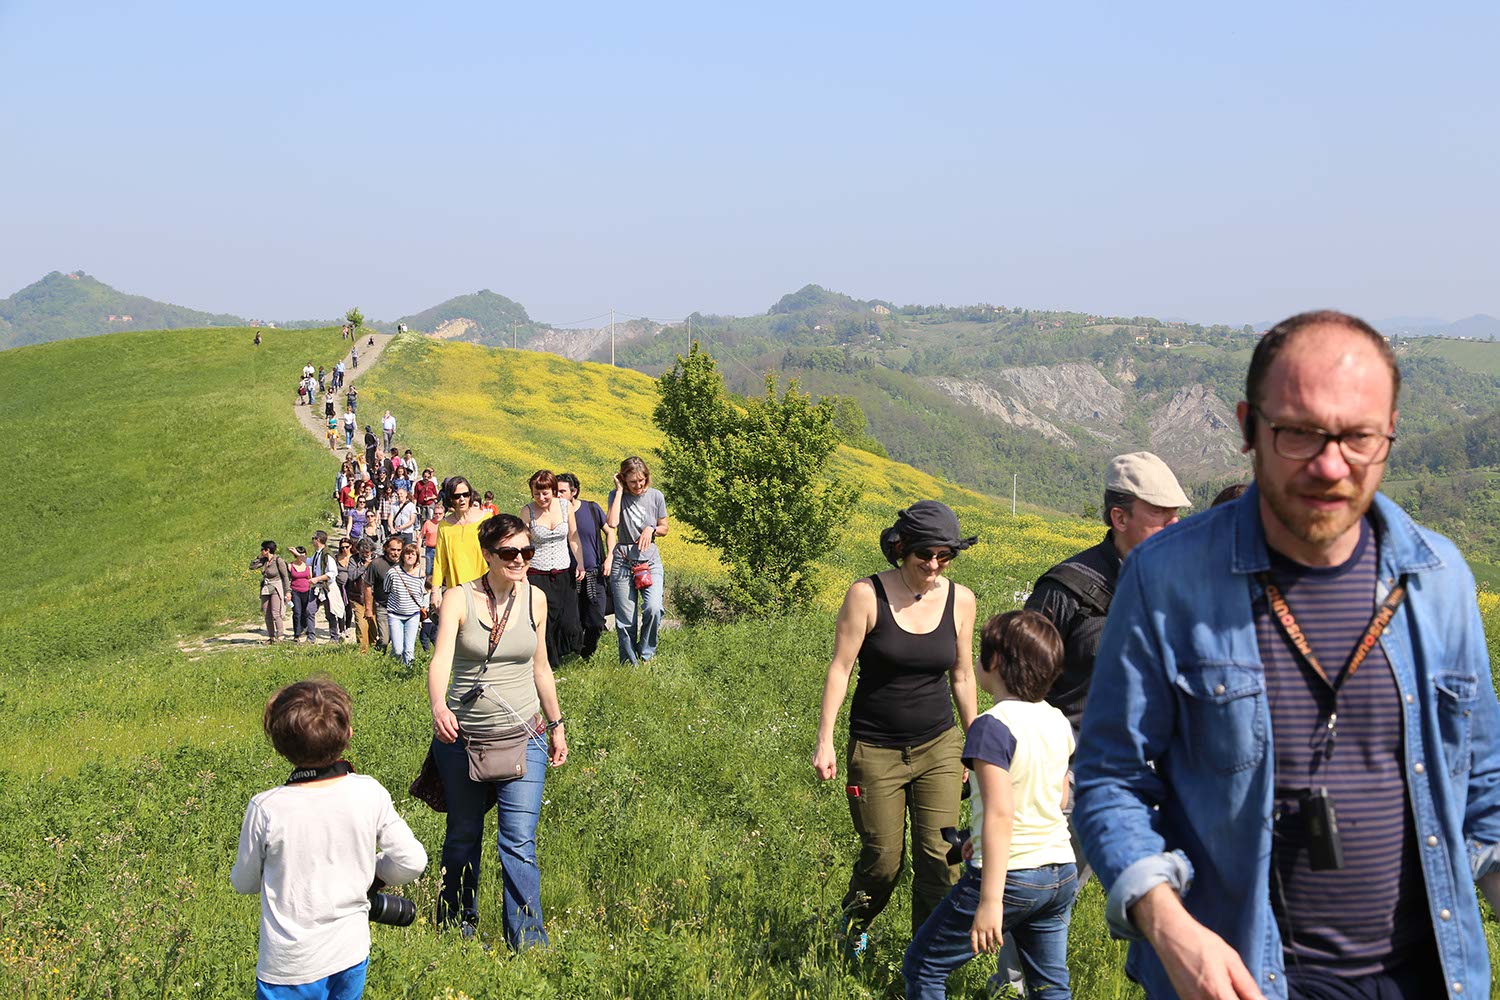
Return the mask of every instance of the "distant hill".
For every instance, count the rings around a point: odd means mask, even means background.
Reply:
[[[1451,322],[1428,318],[1394,318],[1375,324],[1386,335],[1396,334],[1419,337],[1448,337],[1481,340],[1500,340],[1500,318],[1480,313]]]
[[[425,333],[437,339],[465,341],[493,346],[510,346],[514,337],[528,338],[542,329],[529,316],[523,305],[485,288],[474,294],[457,296],[420,312],[399,318],[395,323],[407,325],[411,330]]]
[[[213,314],[121,292],[80,271],[65,273],[55,271],[0,302],[0,349],[128,330],[169,329],[248,325],[244,318],[227,314]]]

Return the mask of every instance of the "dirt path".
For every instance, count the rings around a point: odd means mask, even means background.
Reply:
[[[342,419],[347,386],[358,382],[361,375],[370,370],[389,342],[393,339],[393,335],[364,333],[360,335],[358,343],[361,365],[357,368],[351,367],[351,358],[348,354],[342,359],[346,367],[345,388],[335,391],[336,413]],[[313,435],[320,445],[326,448],[326,417],[324,413],[324,401],[321,397],[311,406],[294,404],[294,409],[301,424]],[[368,411],[357,424],[355,450],[363,452],[363,428],[366,423],[378,428],[379,417],[371,419]],[[342,423],[341,419],[338,435],[339,448],[330,452],[330,456],[341,462],[344,453]],[[375,342],[373,346],[367,346],[372,335]]]
[[[221,627],[231,626],[231,631],[179,642],[178,647],[192,660],[199,660],[202,654],[263,645],[267,636],[263,623],[225,621],[220,623]],[[360,377],[371,369],[389,342],[393,339],[393,335],[364,332],[358,339],[360,366],[354,369],[349,353],[342,358],[346,368],[345,388],[336,391],[337,413],[341,418],[345,408],[345,392],[348,385],[357,383]],[[342,420],[338,435],[339,449],[326,451],[326,420],[322,398],[312,406],[293,404],[295,415],[303,427],[312,435],[334,463],[340,463],[347,449],[343,447]],[[370,420],[367,412],[357,426],[355,449],[363,453],[363,425],[368,422],[373,427],[379,423],[379,416]],[[330,540],[335,546],[344,533],[340,526],[329,530]],[[285,638],[290,636],[291,612],[289,606],[284,613]],[[320,612],[318,634],[327,642],[326,622]],[[354,640],[350,629],[349,642]],[[373,335],[373,347],[368,343]]]

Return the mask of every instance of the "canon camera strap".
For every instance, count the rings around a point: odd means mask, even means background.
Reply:
[[[333,777],[337,777],[356,772],[354,766],[347,761],[340,759],[329,765],[317,768],[300,768],[293,771],[285,784],[291,785],[327,779]]]
[[[1274,582],[1269,572],[1259,572],[1255,577],[1265,590],[1272,619],[1302,659],[1324,682],[1332,692],[1333,704],[1325,724],[1327,733],[1327,754],[1331,756],[1336,736],[1338,697],[1342,686],[1352,678],[1383,634],[1406,595],[1406,576],[1402,576],[1373,614],[1360,639],[1351,651],[1341,672],[1336,680],[1330,677],[1315,655],[1281,590]]]

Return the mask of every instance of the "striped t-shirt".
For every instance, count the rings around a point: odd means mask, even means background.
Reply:
[[[1344,682],[1338,698],[1334,754],[1325,757],[1325,724],[1334,702],[1332,689],[1301,659],[1269,613],[1264,596],[1254,606],[1259,649],[1264,662],[1275,754],[1278,821],[1275,828],[1271,896],[1288,957],[1347,977],[1392,969],[1431,944],[1432,937],[1404,777],[1401,696],[1382,646],[1377,643],[1353,677]],[[1377,608],[1378,543],[1366,518],[1355,553],[1340,567],[1306,567],[1271,552],[1271,572],[1321,666],[1335,682]],[[1325,786],[1336,810],[1345,866],[1336,872],[1311,870],[1299,802],[1307,790]]]

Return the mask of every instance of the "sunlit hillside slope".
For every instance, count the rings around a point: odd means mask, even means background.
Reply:
[[[953,575],[978,590],[983,614],[1006,609],[1042,567],[1099,537],[1099,525],[1023,512],[860,453],[841,452],[833,474],[860,482],[866,494],[839,546],[826,557],[820,606],[787,618],[671,630],[648,667],[620,668],[607,641],[589,664],[568,664],[557,675],[571,751],[569,765],[548,772],[538,845],[549,948],[518,955],[435,933],[431,924],[444,820],[405,793],[432,736],[424,674],[344,646],[254,648],[203,655],[177,643],[257,619],[256,578],[244,568],[265,536],[293,545],[329,523],[333,457],[296,423],[290,401],[303,362],[331,364],[346,345],[333,332],[272,331],[258,350],[248,329],[118,335],[9,351],[0,357],[0,412],[14,451],[11,557],[0,577],[0,998],[240,998],[253,990],[259,902],[233,893],[227,878],[246,801],[288,775],[259,730],[264,699],[282,683],[322,673],[346,685],[355,699],[354,764],[385,785],[433,860],[425,876],[404,890],[422,915],[410,929],[376,928],[367,996],[484,1000],[588,997],[864,1000],[898,996],[910,905],[903,887],[875,925],[871,954],[858,970],[838,959],[837,912],[856,846],[841,782],[818,783],[809,768],[821,684],[832,643],[832,606],[851,577],[880,567],[874,536],[897,508],[927,495],[951,501],[982,544],[953,563]],[[444,472],[462,470],[518,508],[528,474],[541,466],[576,470],[597,499],[622,454],[651,451],[652,384],[642,376],[527,354],[398,338],[361,387],[361,421],[373,424],[387,405],[400,419],[399,441]],[[1121,972],[1122,945],[1107,939],[1098,888],[1089,887],[1076,907],[1069,951],[1075,997],[1139,998]],[[667,575],[707,578],[719,571],[711,554],[675,533],[666,550]],[[482,936],[500,942],[499,879],[490,848],[480,886]],[[990,968],[977,961],[950,983],[954,996],[980,996]]]
[[[529,498],[526,479],[538,469],[575,472],[583,482],[585,496],[603,502],[621,458],[638,453],[650,463],[660,435],[650,420],[656,397],[653,379],[632,371],[569,361],[545,354],[436,342],[409,335],[392,342],[362,392],[373,415],[389,408],[399,418],[398,443],[445,472],[464,471],[480,491],[493,490],[502,509],[519,509]],[[899,509],[921,498],[941,499],[956,509],[966,532],[980,535],[980,543],[955,564],[954,572],[977,593],[984,608],[1006,607],[1057,557],[1099,540],[1104,526],[1067,516],[1026,509],[1013,518],[1006,503],[951,485],[912,467],[848,448],[839,449],[831,474],[858,485],[864,493],[839,546],[821,561],[825,569],[821,605],[835,608],[849,579],[884,566],[875,539]],[[662,545],[667,572],[707,578],[722,571],[712,551],[685,540],[682,532],[674,532]]]

